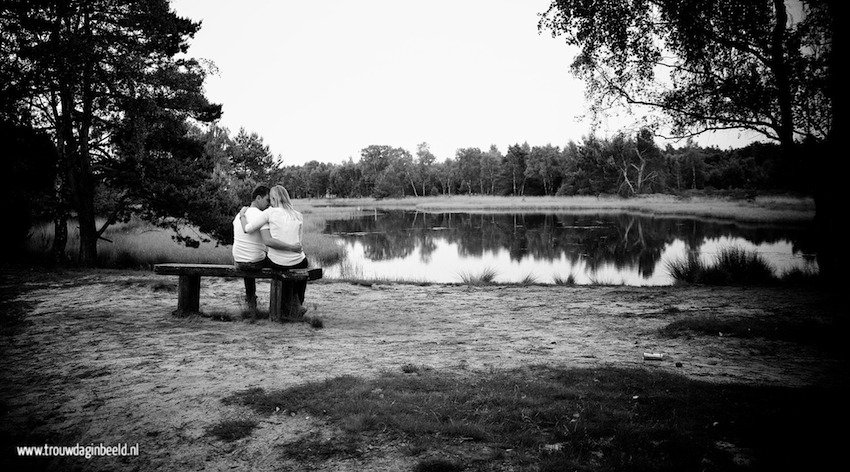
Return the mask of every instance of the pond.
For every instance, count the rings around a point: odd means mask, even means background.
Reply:
[[[667,269],[668,262],[685,257],[689,251],[697,251],[708,264],[723,247],[737,247],[758,252],[770,264],[777,276],[793,268],[817,270],[813,241],[805,225],[744,224],[679,217],[654,217],[634,214],[542,213],[426,213],[414,211],[378,211],[366,215],[328,222],[324,232],[334,235],[346,246],[348,254],[342,262],[325,268],[327,276],[431,282],[461,282],[465,276],[476,276],[488,271],[495,273],[494,282],[517,282],[528,278],[539,283],[554,283],[557,278],[564,279],[571,275],[578,284],[601,283],[635,285],[668,285],[674,282]]]

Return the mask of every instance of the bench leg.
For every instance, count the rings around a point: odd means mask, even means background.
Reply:
[[[178,298],[178,307],[172,314],[176,316],[186,316],[199,313],[200,283],[200,276],[196,275],[182,275],[179,277]]]
[[[271,321],[281,322],[285,319],[295,319],[303,317],[303,312],[298,294],[298,291],[294,283],[275,278],[272,278],[271,283],[269,312]]]

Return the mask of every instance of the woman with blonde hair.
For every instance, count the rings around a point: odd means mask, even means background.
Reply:
[[[270,206],[262,212],[262,216],[248,223],[244,209],[240,214],[240,222],[245,232],[250,233],[259,230],[268,230],[272,238],[293,247],[301,248],[303,220],[302,214],[293,208],[288,192],[283,186],[277,185],[270,189]],[[302,249],[297,251],[281,249],[269,246],[267,255],[272,268],[282,270],[308,267],[308,261]],[[296,287],[300,302],[304,303],[306,287],[306,281],[296,283]]]

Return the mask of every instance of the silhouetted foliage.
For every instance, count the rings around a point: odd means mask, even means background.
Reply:
[[[96,218],[103,210],[95,206],[96,189],[105,181],[123,181],[126,159],[153,160],[172,172],[159,175],[165,178],[181,178],[181,169],[168,159],[188,156],[187,142],[168,139],[156,149],[144,146],[166,125],[178,124],[190,118],[206,123],[219,117],[221,108],[206,101],[202,88],[205,70],[198,61],[178,55],[187,51],[189,41],[201,25],[171,12],[168,0],[95,0],[83,2],[57,0],[4,2],[0,17],[0,29],[3,33],[0,49],[0,81],[5,95],[2,110],[7,120],[38,129],[45,129],[54,142],[58,157],[55,185],[56,232],[54,251],[57,256],[64,254],[66,209],[73,208],[80,230],[80,263],[89,264],[96,260],[97,242],[105,227],[97,228]],[[124,149],[132,149],[132,156],[118,152],[115,136],[121,133],[131,141],[123,144]],[[136,203],[119,197],[121,202]]]
[[[35,218],[45,216],[41,214],[45,209],[44,202],[51,199],[57,159],[55,147],[51,141],[45,134],[35,132],[27,128],[0,122],[0,142],[3,146],[0,177],[0,210],[7,220],[0,245],[3,260],[12,260],[22,253],[22,245],[27,238],[29,229]]]

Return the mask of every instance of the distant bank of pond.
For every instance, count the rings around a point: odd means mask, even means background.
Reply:
[[[598,214],[559,212],[521,213],[433,213],[404,210],[378,211],[366,215],[328,221],[324,232],[335,236],[346,246],[347,255],[344,261],[325,268],[327,276],[439,282],[461,282],[464,274],[477,274],[487,271],[495,272],[495,282],[516,282],[529,279],[548,284],[571,275],[577,284],[604,283],[634,285],[667,285],[673,283],[666,264],[695,250],[709,264],[722,248],[734,246],[758,252],[772,267],[777,275],[794,268],[817,270],[812,236],[805,224],[744,224],[679,217],[652,217],[627,213],[613,214]]]

